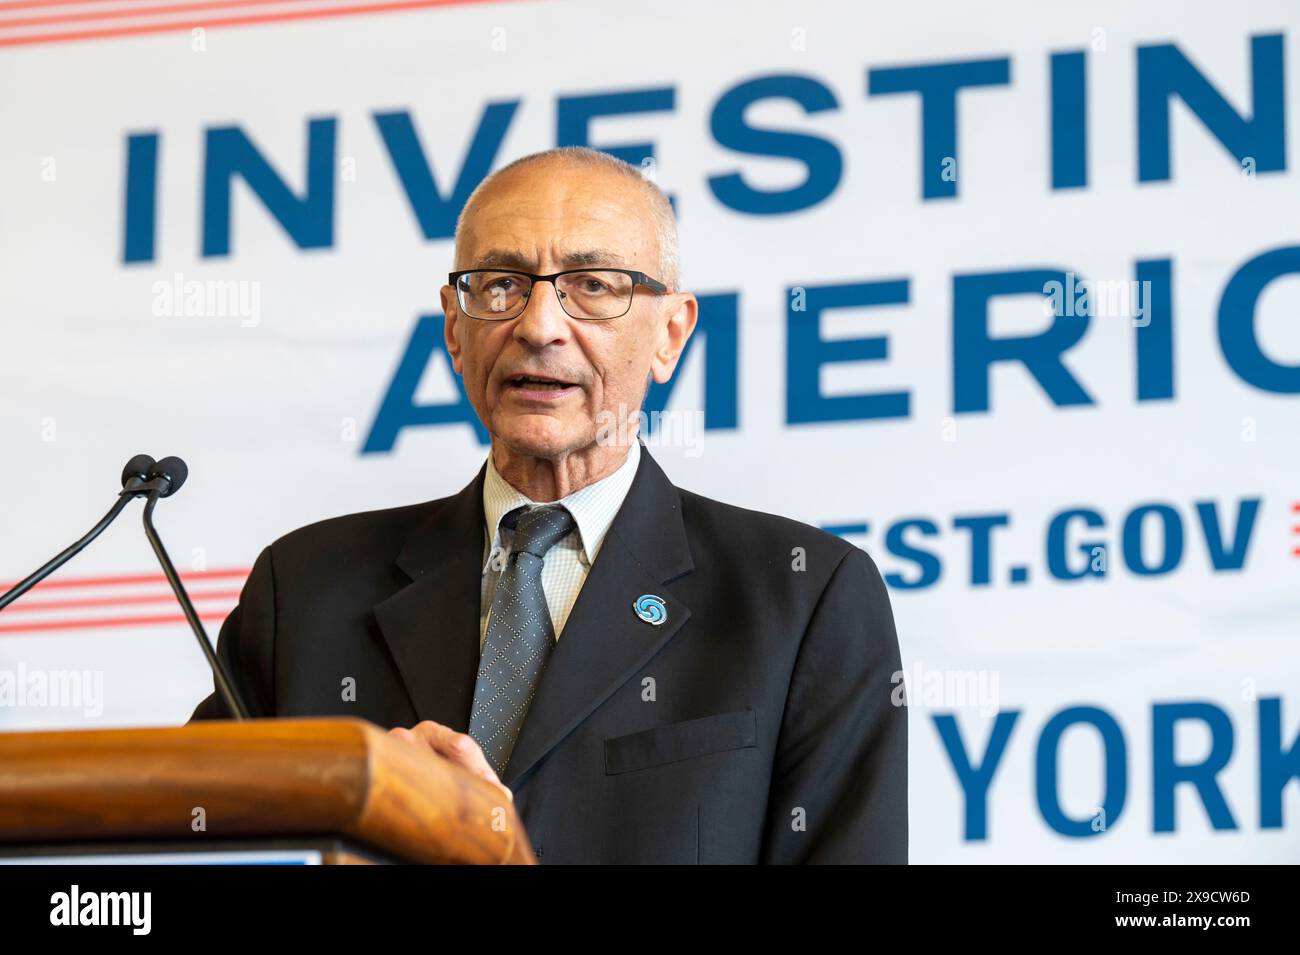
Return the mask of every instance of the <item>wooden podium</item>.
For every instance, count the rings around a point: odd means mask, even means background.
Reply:
[[[191,723],[182,727],[61,732],[0,733],[0,856],[7,861],[314,861],[322,863],[383,862],[479,864],[536,864],[534,854],[513,806],[500,790],[429,751],[423,751],[360,719],[316,718]]]

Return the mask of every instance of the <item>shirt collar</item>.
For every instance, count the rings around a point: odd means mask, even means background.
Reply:
[[[564,506],[575,519],[584,557],[588,566],[594,562],[613,519],[621,507],[637,471],[640,453],[640,440],[630,443],[625,461],[611,474],[553,503]],[[483,511],[485,516],[486,550],[482,572],[487,572],[493,545],[497,542],[501,519],[509,512],[520,506],[533,506],[537,503],[521,493],[506,481],[497,470],[489,453],[483,489]]]

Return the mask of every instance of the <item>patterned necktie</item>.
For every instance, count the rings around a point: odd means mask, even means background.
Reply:
[[[564,507],[520,507],[503,517],[502,524],[514,528],[512,552],[495,588],[477,678],[469,731],[499,776],[503,774],[541,675],[554,645],[554,631],[541,580],[544,556],[551,547],[574,529],[576,521]]]

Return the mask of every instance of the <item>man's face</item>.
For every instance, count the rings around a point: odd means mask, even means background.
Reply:
[[[486,321],[461,314],[453,287],[441,289],[447,345],[456,372],[463,376],[468,399],[495,439],[516,453],[554,460],[594,444],[601,427],[639,409],[649,375],[667,382],[695,322],[695,300],[688,294],[661,296],[637,286],[628,314],[599,322],[573,319],[563,311],[552,283],[537,283],[523,312],[512,320]],[[648,202],[638,185],[612,172],[541,161],[507,173],[481,194],[463,227],[458,268],[497,267],[546,274],[570,268],[606,266],[639,270],[659,279],[659,251]],[[550,379],[549,385],[517,379]]]

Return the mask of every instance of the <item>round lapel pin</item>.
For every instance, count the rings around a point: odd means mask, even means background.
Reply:
[[[639,596],[633,603],[633,610],[636,616],[643,621],[656,626],[666,623],[667,617],[666,606],[664,601],[661,597],[651,594]]]

